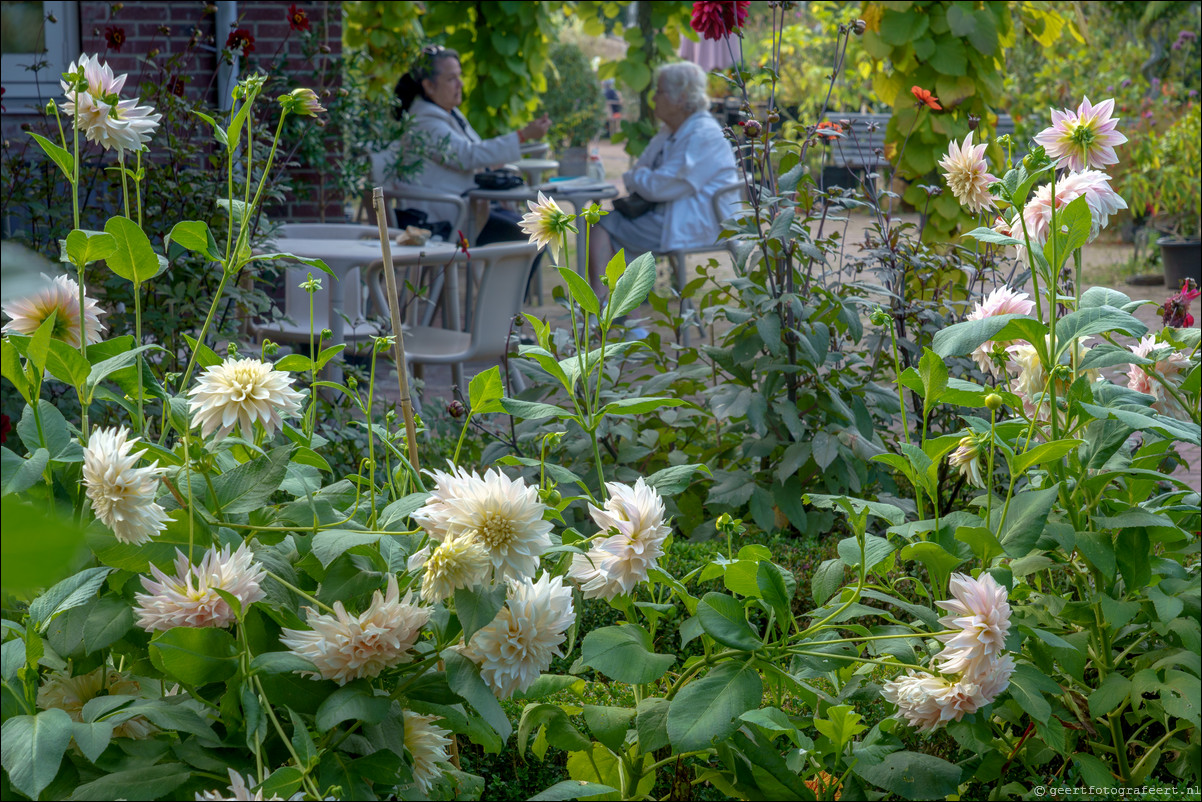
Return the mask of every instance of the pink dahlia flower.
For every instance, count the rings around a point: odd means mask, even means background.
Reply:
[[[973,146],[971,131],[961,144],[952,139],[948,152],[939,164],[944,170],[947,183],[953,194],[965,208],[974,213],[990,208],[994,208],[994,201],[988,187],[1000,180],[988,172],[988,165],[984,157],[987,145],[983,143]]]
[[[1062,159],[1070,171],[1081,171],[1090,168],[1101,168],[1119,162],[1113,148],[1128,141],[1124,135],[1115,130],[1119,118],[1111,118],[1114,107],[1114,99],[1109,99],[1095,106],[1085,97],[1075,113],[1070,110],[1051,110],[1052,125],[1034,137],[1036,143],[1043,146],[1050,157]]]
[[[253,553],[244,543],[231,553],[229,545],[218,551],[214,546],[207,551],[199,565],[191,566],[186,556],[177,550],[176,577],[169,577],[152,564],[150,568],[154,581],[143,576],[142,583],[147,593],[136,594],[138,624],[147,631],[166,630],[176,627],[225,627],[236,619],[235,613],[225,599],[215,591],[219,589],[233,595],[239,600],[243,608],[265,597],[260,585],[264,575],[262,567],[253,560]]]
[[[1025,292],[1019,293],[1006,286],[1000,286],[987,295],[983,300],[977,303],[972,311],[966,316],[966,320],[979,320],[995,316],[1010,314],[1029,315],[1034,308],[1034,303]],[[983,343],[973,351],[972,356],[982,371],[998,377],[1000,370],[998,364],[991,358],[997,346],[1006,347],[1010,342],[996,342],[991,340]]]
[[[1163,356],[1151,365],[1142,365],[1130,364],[1128,374],[1128,388],[1152,396],[1156,399],[1152,406],[1160,413],[1185,420],[1189,419],[1188,413],[1166,389],[1157,376],[1174,387],[1179,384],[1190,365],[1190,360],[1176,350],[1169,349],[1169,353]],[[1130,348],[1134,355],[1147,359],[1151,358],[1154,352],[1165,349],[1164,344],[1158,343],[1154,335],[1147,335]]]
[[[1127,208],[1126,202],[1110,185],[1110,179],[1106,174],[1093,170],[1086,170],[1082,172],[1071,173],[1055,182],[1055,207],[1058,216],[1067,204],[1084,195],[1090,211],[1092,220],[1090,240],[1107,224],[1110,215]],[[1027,203],[1023,211],[1027,231],[1032,241],[1041,246],[1046,243],[1051,223],[1053,204],[1051,183],[1041,186]]]
[[[949,589],[953,599],[936,603],[950,614],[939,619],[943,626],[957,632],[938,636],[946,645],[936,659],[936,666],[941,672],[954,674],[966,672],[1002,654],[1010,625],[1010,607],[1007,600],[1007,590],[986,573],[982,573],[979,579],[960,573],[952,574]]]

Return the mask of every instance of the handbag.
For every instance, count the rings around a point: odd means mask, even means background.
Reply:
[[[487,190],[508,190],[523,186],[525,182],[519,173],[509,170],[499,169],[501,170],[485,170],[475,174],[474,179],[479,188]]]
[[[655,208],[656,204],[645,199],[636,193],[632,193],[631,195],[615,199],[613,203],[614,210],[627,219],[636,219],[651,211]]]

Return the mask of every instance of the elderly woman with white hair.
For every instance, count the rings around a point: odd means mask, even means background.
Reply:
[[[664,124],[632,168],[622,178],[633,202],[615,201],[615,211],[603,217],[590,236],[589,280],[597,287],[600,273],[618,248],[624,249],[628,258],[650,251],[658,253],[716,242],[723,218],[735,212],[732,204],[721,219],[715,216],[712,199],[716,191],[737,179],[735,156],[717,121],[709,112],[705,72],[694,63],[682,62],[661,66],[656,75],[655,116]]]

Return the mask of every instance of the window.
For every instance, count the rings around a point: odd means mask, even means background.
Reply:
[[[0,76],[5,91],[3,97],[5,108],[10,113],[22,113],[61,94],[59,83],[61,75],[79,54],[79,3],[64,0],[40,2],[0,2],[0,56],[2,60]],[[56,22],[47,20],[49,14]]]

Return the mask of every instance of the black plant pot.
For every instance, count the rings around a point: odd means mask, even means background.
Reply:
[[[1166,289],[1172,292],[1178,292],[1184,279],[1191,278],[1202,283],[1202,239],[1183,240],[1165,237],[1158,240],[1163,261]]]

